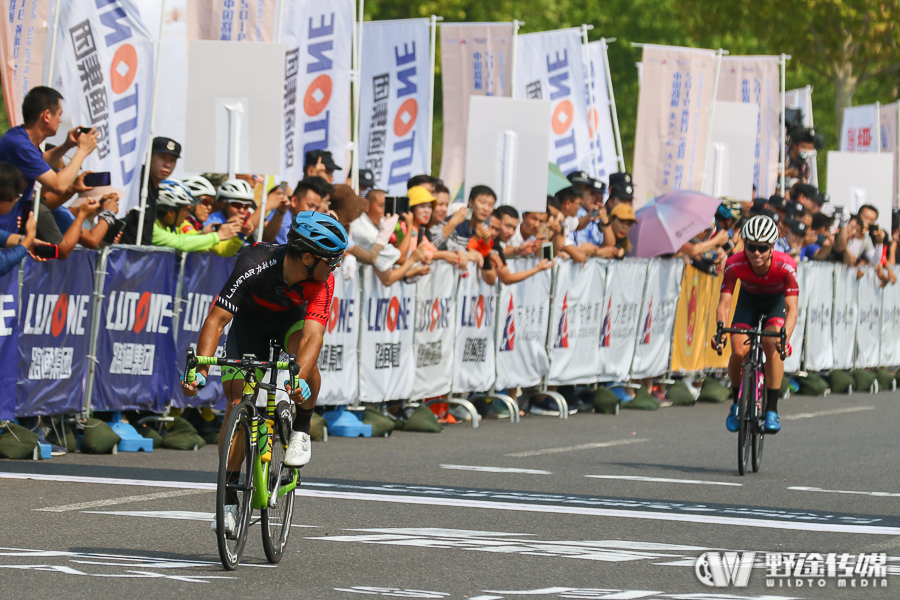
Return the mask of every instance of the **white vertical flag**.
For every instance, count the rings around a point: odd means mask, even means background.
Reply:
[[[590,92],[593,96],[593,113],[589,107],[588,123],[591,129],[595,165],[594,176],[607,183],[609,174],[618,171],[617,151],[610,107],[610,101],[605,62],[607,57],[603,45],[600,41],[588,43],[589,71],[591,88]]]
[[[874,104],[844,108],[840,145],[841,152],[879,152],[880,149],[877,144],[878,130],[879,107]]]

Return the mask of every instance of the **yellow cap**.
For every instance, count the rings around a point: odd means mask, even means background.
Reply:
[[[623,221],[636,221],[636,218],[634,210],[632,206],[628,204],[623,203],[617,205],[612,211],[610,216],[615,217]]]
[[[407,196],[409,199],[409,205],[410,207],[429,202],[433,202],[437,200],[424,186],[414,186],[407,191]]]

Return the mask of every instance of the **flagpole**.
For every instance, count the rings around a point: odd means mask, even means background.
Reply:
[[[48,87],[52,87],[53,69],[55,61],[57,38],[60,16],[60,7],[63,0],[57,0],[55,6],[48,71],[47,70],[45,83]],[[36,222],[38,218],[40,210],[40,201],[42,184],[36,180],[32,196],[36,199],[32,206],[32,210]],[[46,142],[42,142],[40,148],[42,155],[46,147]],[[12,107],[12,113],[15,114],[15,107]]]
[[[608,42],[615,41],[615,38],[601,38],[600,42],[602,46],[604,68],[606,76],[607,88],[617,148],[617,160],[620,171],[625,173],[626,167],[624,160],[624,152],[622,146],[617,110],[608,58]]]
[[[709,118],[706,145],[704,154],[703,171],[703,176],[701,182],[701,189],[703,189],[707,176],[707,165],[712,137],[716,98],[720,73],[722,56],[728,52],[720,48],[716,53],[716,72],[714,80],[711,101],[711,105],[709,111]]]
[[[431,65],[430,78],[429,109],[428,136],[428,140],[426,144],[427,152],[427,158],[426,167],[430,175],[432,171],[433,147],[434,116],[435,80],[436,49],[437,27],[437,22],[443,20],[443,17],[432,15],[430,21],[430,61]]]
[[[518,32],[521,25],[525,24],[516,19],[513,22],[512,49],[512,71],[510,81],[510,96],[508,97],[514,98],[516,93],[516,79],[517,57],[517,42]]]
[[[784,198],[785,190],[785,183],[786,173],[785,164],[786,158],[785,154],[786,124],[786,55],[782,53],[779,60],[780,68],[781,90],[780,130],[779,141],[779,171],[781,175],[780,180],[780,195]]]
[[[356,27],[356,46],[353,58],[354,66],[352,79],[355,83],[353,91],[353,119],[354,141],[352,145],[351,180],[351,186],[355,191],[359,192],[359,172],[360,150],[361,146],[359,138],[360,134],[360,120],[361,74],[361,69],[364,9],[364,0],[359,0],[358,19]]]
[[[581,28],[582,48],[583,62],[588,93],[589,112],[588,125],[588,131],[593,132],[591,135],[591,176],[596,178],[597,172],[598,153],[599,141],[599,133],[598,129],[599,119],[596,114],[594,100],[594,94],[592,68],[588,46],[588,31],[594,27],[592,25],[582,24]]]

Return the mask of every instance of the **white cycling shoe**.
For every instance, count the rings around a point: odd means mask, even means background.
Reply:
[[[239,512],[239,508],[237,504],[225,505],[225,511],[224,520],[226,537],[233,540],[237,530]],[[215,518],[211,524],[211,531],[217,531],[217,526]]]
[[[300,432],[294,431],[291,436],[289,444],[283,461],[285,465],[292,467],[301,467],[309,463],[311,458],[311,440],[309,434]]]

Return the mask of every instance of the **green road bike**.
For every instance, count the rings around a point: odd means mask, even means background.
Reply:
[[[290,372],[292,382],[299,371],[295,355],[290,355],[287,361],[273,360],[281,354],[281,348],[271,342],[269,361],[261,361],[251,354],[238,360],[194,355],[193,349],[188,349],[184,381],[193,382],[198,365],[232,367],[244,373],[244,386],[241,401],[233,406],[219,439],[219,462],[216,499],[216,533],[219,553],[223,566],[228,570],[234,570],[240,562],[250,526],[261,522],[264,552],[269,563],[276,564],[282,559],[290,532],[295,490],[300,483],[298,470],[283,463],[292,430],[292,403],[283,401],[276,404],[277,376],[279,370]],[[228,533],[226,526],[226,506],[235,506],[237,510],[234,532]],[[258,410],[256,406],[257,389],[267,390],[267,402],[265,411]],[[253,509],[260,511],[260,519],[251,523]],[[267,371],[269,383],[262,382]]]

